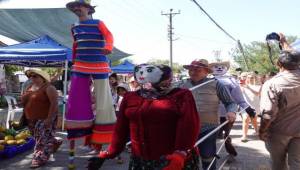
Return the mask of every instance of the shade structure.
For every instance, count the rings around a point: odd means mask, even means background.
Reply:
[[[71,50],[68,48],[58,43],[50,37],[46,35],[28,42],[18,44],[4,47],[0,47],[0,64],[6,64],[23,66],[30,67],[60,67],[64,66],[66,60],[71,61]]]
[[[72,24],[78,22],[78,18],[71,12],[65,8],[35,8],[33,9],[0,9],[0,17],[1,15],[0,24],[0,34],[20,42],[27,42],[41,37],[42,36],[47,35],[60,44],[71,49],[73,40],[71,36],[71,30]],[[124,52],[114,47],[113,51],[111,55],[109,55],[109,59],[113,62],[129,56],[131,55]]]
[[[135,65],[126,60],[124,62],[116,66],[111,67],[112,71],[116,73],[126,74],[127,72],[127,74],[135,72],[134,71],[134,69]]]

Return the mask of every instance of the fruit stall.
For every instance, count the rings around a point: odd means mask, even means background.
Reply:
[[[29,130],[16,131],[13,129],[4,129],[6,128],[0,126],[0,159],[11,158],[15,156],[20,153],[22,153],[33,148],[35,145],[35,141],[33,137],[31,135]]]

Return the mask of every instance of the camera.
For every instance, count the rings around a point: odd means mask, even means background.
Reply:
[[[274,32],[271,33],[266,36],[266,38],[267,42],[269,40],[275,40],[280,41],[280,37],[279,34],[278,34]]]

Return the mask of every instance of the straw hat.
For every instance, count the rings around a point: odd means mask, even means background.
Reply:
[[[197,68],[206,68],[210,74],[212,72],[211,67],[210,69],[209,64],[207,60],[203,59],[198,59],[200,60],[196,60],[192,61],[190,65],[186,65],[182,66],[186,69]]]
[[[87,14],[93,14],[95,11],[95,6],[92,6],[91,4],[91,0],[77,0],[70,2],[66,4],[66,6],[70,11],[74,12],[74,8],[81,5],[86,7],[90,9],[89,13]]]
[[[44,71],[43,71],[39,69],[33,68],[34,69],[30,69],[25,71],[25,75],[28,77],[33,73],[38,75],[42,77],[44,78],[42,79],[44,79],[49,82],[50,82],[50,78],[49,74]]]
[[[130,89],[128,85],[124,83],[120,83],[117,87],[117,90],[119,88],[123,88],[127,91],[130,91]]]
[[[247,77],[249,73],[247,72],[242,72],[240,75],[240,77]]]
[[[229,61],[224,61],[222,62],[214,62],[209,64],[209,65],[211,68],[216,65],[222,65],[228,68],[227,69],[231,68],[230,67],[230,65]]]
[[[132,76],[129,80],[128,82],[130,83],[136,81],[134,78],[134,76]]]

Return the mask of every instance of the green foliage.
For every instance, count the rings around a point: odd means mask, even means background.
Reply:
[[[42,70],[46,72],[51,76],[55,75],[55,74],[61,70],[61,68],[42,68]]]
[[[124,62],[125,60],[129,61],[131,63],[133,63],[133,60],[129,59],[125,59],[124,61],[124,59],[120,59],[122,60],[117,60],[111,63],[113,64],[110,65],[115,66],[116,66]]]
[[[248,44],[244,44],[243,47],[245,56],[246,64],[245,62],[242,54],[238,48],[233,49],[230,53],[236,63],[238,63],[241,68],[246,71],[247,71],[246,62],[248,65],[248,71],[257,71],[261,74],[265,74],[270,72],[273,71],[277,72],[278,70],[277,66],[272,65],[269,56],[269,54],[266,42],[261,42],[255,41]],[[272,59],[275,65],[279,56],[279,48],[277,44],[271,44],[272,54]],[[287,38],[288,42],[293,42],[296,38],[297,37],[291,36]]]
[[[112,63],[111,65],[113,66],[116,66],[122,63],[122,60],[117,60],[113,62]]]
[[[8,106],[7,102],[4,96],[2,94],[0,97],[0,108],[4,108]]]
[[[23,67],[11,65],[6,65],[5,63],[4,67],[5,71],[5,74],[9,76],[9,75],[13,75],[14,72],[23,70]]]
[[[160,64],[169,65],[169,60],[156,59],[152,59],[150,60],[146,63],[153,64]],[[178,63],[173,63],[173,73],[179,73],[183,71],[183,66]]]

